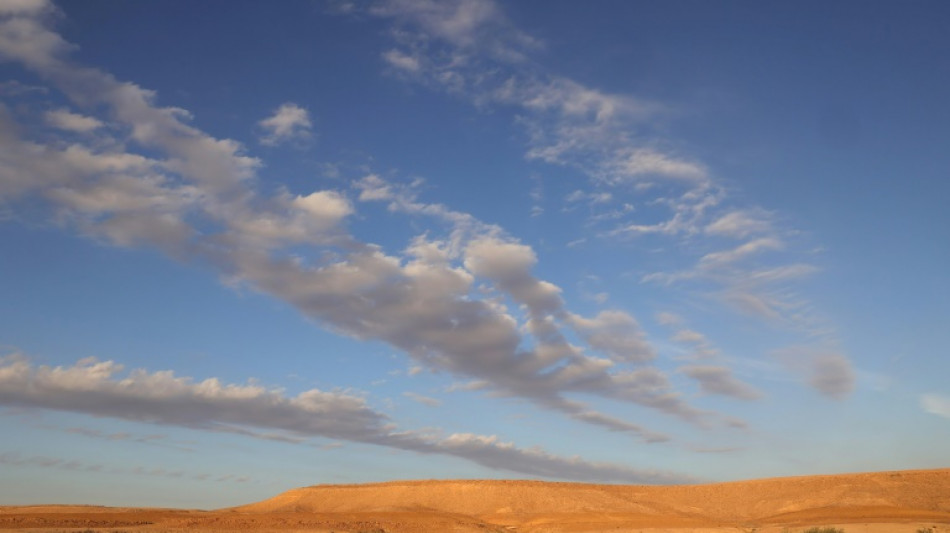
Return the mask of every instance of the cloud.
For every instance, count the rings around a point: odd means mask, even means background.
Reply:
[[[674,313],[664,311],[656,314],[656,320],[659,325],[669,326],[681,324],[683,321],[682,317]]]
[[[679,329],[670,339],[676,342],[695,344],[703,344],[707,342],[705,336],[698,332],[686,329]]]
[[[832,399],[841,400],[847,397],[854,389],[856,380],[855,372],[849,359],[841,353],[824,347],[804,346],[792,346],[772,352],[785,366],[802,376],[806,383],[822,394]]]
[[[928,413],[950,419],[950,397],[943,395],[932,393],[921,395],[919,399],[922,409]]]
[[[167,436],[158,434],[140,435],[136,435],[125,432],[119,432],[107,433],[96,429],[80,427],[70,427],[63,430],[67,433],[80,435],[95,439],[115,442],[116,441],[126,441],[149,444],[163,444],[163,441],[169,440]],[[179,446],[171,446],[177,448]]]
[[[44,20],[57,9],[47,0],[14,0],[4,3],[0,10],[0,14],[4,19],[0,24],[0,59],[20,61],[34,67],[49,68],[57,66],[55,58],[73,48],[58,35],[46,30]]]
[[[698,453],[726,454],[739,452],[745,450],[745,448],[739,447],[713,447],[691,446],[691,451]]]
[[[644,176],[657,175],[701,183],[705,181],[708,175],[705,169],[700,165],[696,163],[674,158],[668,154],[664,154],[649,148],[637,148],[619,153],[611,164],[615,175],[629,179]]]
[[[513,26],[497,3],[490,0],[455,0],[442,2],[410,0],[383,1],[369,12],[373,15],[393,20],[399,31],[392,32],[397,46],[382,53],[386,63],[411,79],[440,90],[466,98],[479,106],[515,107],[520,110],[519,119],[529,138],[528,158],[576,168],[598,183],[613,185],[672,180],[693,188],[706,182],[709,175],[702,164],[675,155],[632,134],[646,128],[645,119],[667,111],[662,106],[626,95],[609,94],[564,77],[546,73],[530,56],[544,44]]]
[[[66,131],[70,131],[82,133],[93,131],[103,126],[102,122],[94,118],[76,114],[64,109],[48,111],[45,115],[46,121],[52,126]]]
[[[0,15],[33,15],[45,12],[51,9],[50,3],[46,0],[6,0],[0,7]]]
[[[406,71],[412,73],[416,73],[420,71],[422,67],[419,59],[395,49],[391,49],[384,53],[382,57],[388,64],[402,71]]]
[[[415,27],[432,38],[463,50],[478,50],[504,62],[517,62],[523,59],[525,51],[540,46],[537,41],[514,27],[492,0],[383,0],[369,10],[375,16],[393,18],[403,25]]]
[[[593,318],[588,319],[575,315],[571,315],[570,322],[574,327],[585,339],[592,348],[603,352],[617,362],[647,362],[655,358],[655,353],[652,347],[647,341],[637,321],[627,313],[617,310],[607,310],[601,312]]]
[[[690,345],[692,350],[691,357],[696,358],[709,358],[717,356],[721,353],[714,347],[707,337],[700,332],[682,327],[677,327],[675,333],[671,336],[671,340],[678,343]],[[678,326],[683,320],[674,315],[670,316],[661,313],[661,324]]]
[[[94,428],[84,427],[62,427],[48,424],[34,423],[32,427],[86,437],[92,439],[110,442],[126,442],[156,446],[188,452],[194,451],[189,442],[182,442],[171,440],[167,435],[155,434],[138,435],[124,431],[108,433]],[[39,418],[41,414],[32,408],[26,407],[20,409]]]
[[[777,324],[806,331],[811,335],[820,328],[815,326],[818,319],[807,311],[809,304],[790,289],[787,284],[819,271],[816,266],[804,263],[768,264],[782,261],[779,253],[787,247],[786,243],[775,235],[753,238],[739,245],[703,254],[691,269],[669,272],[656,272],[644,275],[640,280],[645,283],[658,283],[664,285],[687,283],[697,286],[713,284],[717,288],[708,291],[709,295],[742,313]]]
[[[838,353],[823,353],[815,356],[812,367],[809,383],[817,390],[823,394],[835,399],[842,399],[852,392],[855,382],[855,374],[850,362],[846,357]]]
[[[487,437],[469,434],[453,434],[443,441],[442,447],[456,454],[479,458],[483,465],[510,470],[516,467],[520,471],[532,475],[546,477],[555,477],[588,481],[604,479],[625,483],[643,483],[666,484],[699,482],[696,478],[653,470],[645,470],[639,471],[607,463],[588,462],[578,457],[568,458],[561,458],[537,448],[521,450],[510,443],[500,442],[495,436]]]
[[[5,405],[33,407],[78,412],[135,421],[216,430],[232,424],[284,430],[291,434],[324,436],[352,440],[365,437],[369,428],[382,424],[384,417],[370,409],[361,398],[340,393],[311,390],[292,398],[283,397],[279,392],[254,385],[223,384],[213,378],[198,382],[165,371],[150,373],[137,369],[119,380],[116,376],[123,368],[114,362],[84,359],[69,367],[32,366],[27,359],[13,357],[6,360],[0,368],[0,401]]]
[[[462,458],[492,468],[532,475],[593,481],[658,482],[683,482],[691,478],[670,473],[636,469],[620,465],[589,462],[579,458],[562,458],[538,448],[523,449],[492,436],[453,434],[443,438],[410,431],[398,431],[387,416],[370,408],[363,398],[344,393],[311,389],[292,396],[253,384],[243,385],[221,383],[216,377],[198,381],[166,371],[134,370],[122,375],[122,366],[111,361],[84,359],[71,366],[35,366],[22,356],[8,356],[0,361],[0,405],[59,410],[132,421],[185,427],[194,429],[229,432],[260,438],[277,438],[291,443],[300,442],[292,437],[318,437],[376,445],[421,453],[434,453]],[[261,429],[280,433],[259,433]]]
[[[726,213],[706,226],[704,230],[707,234],[742,239],[754,234],[769,234],[773,233],[773,226],[769,218],[769,214],[761,210],[739,210]]]
[[[0,95],[15,97],[30,94],[48,94],[49,89],[45,87],[26,84],[16,80],[7,80],[9,81],[0,82]]]
[[[442,401],[436,398],[426,396],[412,392],[404,392],[403,395],[421,404],[425,405],[429,407],[438,407],[442,405]]]
[[[262,120],[258,124],[267,133],[259,139],[261,143],[270,146],[274,146],[292,140],[306,139],[310,137],[312,125],[308,110],[288,101],[277,108],[272,116]]]
[[[699,268],[709,270],[733,264],[750,256],[766,251],[782,249],[784,245],[779,239],[768,237],[749,241],[733,249],[706,254],[699,259]]]
[[[777,226],[775,214],[754,205],[738,205],[731,192],[706,165],[667,137],[663,125],[676,115],[675,108],[630,94],[612,94],[549,71],[534,55],[544,44],[532,39],[508,20],[501,5],[489,0],[443,2],[385,1],[370,13],[393,21],[393,44],[385,53],[391,64],[405,63],[406,79],[469,101],[478,108],[508,111],[526,132],[526,158],[576,169],[598,190],[626,208],[590,215],[589,225],[609,222],[615,226],[599,236],[626,241],[641,238],[673,240],[666,248],[685,261],[696,260],[694,268],[643,275],[643,281],[665,284],[684,283],[736,310],[811,335],[826,328],[810,305],[791,290],[787,284],[817,270],[815,266],[787,260],[796,251],[787,237],[796,233]],[[721,242],[724,238],[747,241],[737,247]],[[569,196],[571,204],[582,200],[582,193]],[[584,199],[592,205],[594,196]]]
[[[109,466],[102,463],[90,463],[78,460],[37,455],[27,456],[14,452],[2,452],[0,456],[0,465],[14,466],[19,467],[47,468],[90,473],[129,474],[143,476],[177,478],[184,478],[202,481],[231,482],[242,483],[254,481],[246,476],[237,476],[232,474],[220,475],[214,475],[206,473],[188,473],[180,469],[170,470],[160,467],[145,467],[141,466],[127,467]]]
[[[722,395],[744,400],[759,400],[763,395],[761,391],[739,380],[733,376],[731,370],[725,367],[708,365],[686,365],[677,370],[698,382],[703,393]]]
[[[603,191],[599,192],[585,192],[580,190],[576,190],[565,197],[565,200],[570,203],[574,203],[583,202],[592,205],[597,204],[608,203],[612,201],[613,197],[612,193]]]
[[[672,237],[690,237],[701,233],[701,229],[710,212],[716,209],[721,204],[724,194],[706,185],[699,185],[674,198],[659,198],[651,202],[658,206],[667,206],[673,214],[671,218],[652,223],[646,223],[638,222],[622,224],[609,232],[609,236],[628,238],[635,238],[647,235],[656,235]]]

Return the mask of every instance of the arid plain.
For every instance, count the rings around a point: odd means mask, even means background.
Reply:
[[[848,533],[916,533],[923,530],[939,533],[950,533],[950,469],[940,469],[766,479],[701,485],[659,486],[605,485],[527,481],[407,481],[354,485],[321,485],[291,490],[268,500],[237,507],[208,511],[172,509],[49,505],[0,507],[0,531],[27,530],[37,533],[62,532],[247,531],[303,531],[344,533],[541,532],[718,532],[797,533],[815,526],[837,527]]]

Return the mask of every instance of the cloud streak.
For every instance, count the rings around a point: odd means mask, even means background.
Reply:
[[[636,469],[621,465],[590,462],[579,458],[562,458],[538,448],[522,449],[497,437],[462,433],[439,437],[412,431],[399,431],[386,415],[372,409],[363,398],[345,393],[312,389],[291,397],[257,385],[225,384],[214,378],[197,381],[165,371],[151,372],[137,369],[122,375],[122,367],[114,362],[84,359],[71,366],[36,366],[21,356],[7,356],[0,364],[0,405],[59,410],[140,422],[184,427],[201,430],[231,432],[261,438],[288,437],[279,440],[298,442],[293,437],[319,437],[381,446],[420,453],[433,453],[461,458],[491,468],[537,476],[595,481],[667,483],[684,482],[690,478],[671,473]],[[276,435],[257,430],[278,431]]]
[[[16,452],[2,452],[0,456],[0,465],[21,467],[56,469],[86,473],[130,474],[140,476],[163,477],[177,479],[189,479],[199,481],[207,481],[241,483],[254,482],[252,478],[245,476],[237,476],[232,474],[216,475],[205,473],[188,473],[182,470],[171,470],[161,467],[145,467],[141,466],[127,467],[108,466],[102,463],[93,463],[72,459],[35,455],[26,456]]]

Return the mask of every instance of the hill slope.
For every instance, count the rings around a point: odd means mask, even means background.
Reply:
[[[668,519],[686,526],[691,524],[794,523],[839,517],[846,522],[862,518],[869,522],[914,519],[950,522],[950,469],[782,478],[688,486],[632,486],[524,481],[413,481],[355,485],[321,485],[291,490],[274,498],[233,509],[245,513],[301,512],[334,513],[421,511],[466,515],[496,523],[525,523],[549,517],[571,521],[575,518],[610,517],[644,520],[651,517]]]

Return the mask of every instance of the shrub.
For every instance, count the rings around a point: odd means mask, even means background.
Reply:
[[[844,533],[843,529],[831,527],[813,527],[802,533]]]

